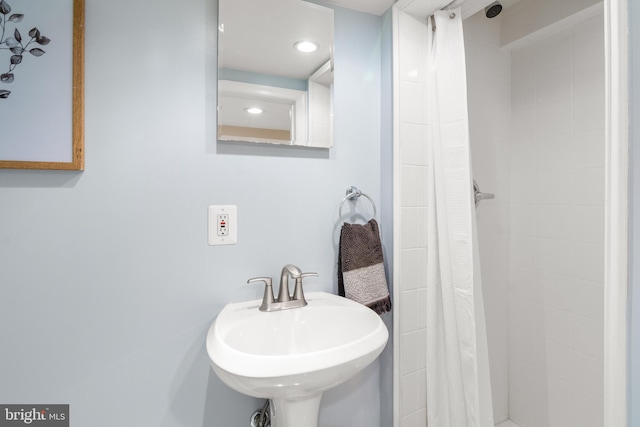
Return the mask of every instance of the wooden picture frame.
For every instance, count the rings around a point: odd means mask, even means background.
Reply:
[[[64,0],[53,3],[49,0],[42,0],[42,7],[33,5],[30,16],[20,11],[26,7],[17,0],[0,0],[0,33],[4,39],[0,41],[0,127],[6,136],[0,138],[0,168],[14,169],[65,170],[84,170],[84,32],[85,0]],[[50,92],[37,92],[36,85],[47,86],[64,96],[46,95]],[[47,57],[46,68],[36,70],[33,64],[39,62],[41,56]],[[20,67],[23,59],[30,67]],[[46,117],[49,124],[37,119]],[[44,12],[47,7],[57,13]],[[22,138],[23,130],[30,135]],[[60,35],[54,39],[52,34]],[[36,135],[48,135],[41,138]],[[8,88],[19,88],[14,91]],[[18,116],[19,120],[11,119]]]

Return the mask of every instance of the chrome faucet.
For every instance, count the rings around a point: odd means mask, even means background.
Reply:
[[[277,301],[274,297],[272,286],[272,279],[269,277],[258,277],[247,280],[247,283],[260,282],[265,282],[265,289],[262,303],[258,310],[268,312],[300,307],[307,305],[302,286],[302,281],[304,277],[313,276],[318,276],[318,273],[304,273],[297,267],[288,263],[282,269]],[[289,277],[295,279],[295,286],[293,296],[289,294]]]
[[[299,278],[302,274],[301,270],[297,267],[290,264],[288,264],[283,267],[281,273],[279,291],[277,301],[280,302],[287,302],[291,300],[289,292],[289,285],[288,287],[289,276],[295,279]]]

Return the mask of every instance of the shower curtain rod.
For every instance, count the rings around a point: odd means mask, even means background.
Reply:
[[[465,1],[463,0],[454,0],[444,6],[440,9],[441,11],[449,9],[453,6],[457,6],[456,3],[461,3]],[[430,16],[432,27],[432,31],[436,32],[436,25],[434,15],[430,15]],[[451,12],[449,16],[452,20],[456,16],[454,12]]]

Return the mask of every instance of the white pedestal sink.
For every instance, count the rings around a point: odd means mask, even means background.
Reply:
[[[249,396],[270,399],[274,410],[272,427],[317,427],[319,405],[323,392],[349,379],[377,358],[388,340],[388,331],[379,316],[367,307],[345,298],[322,292],[306,294],[307,306],[293,309],[271,312],[259,312],[260,300],[228,304],[220,313],[208,331],[206,346],[212,367],[221,380],[233,389]]]

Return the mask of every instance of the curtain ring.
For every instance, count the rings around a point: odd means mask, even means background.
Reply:
[[[456,16],[455,12],[451,12],[449,16],[451,18],[449,19],[454,19]]]

